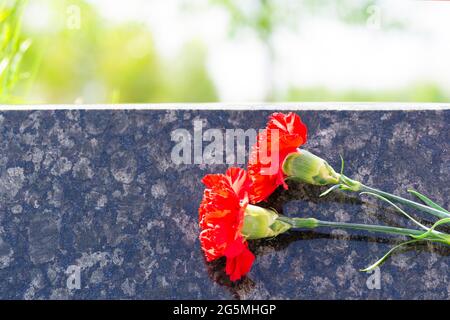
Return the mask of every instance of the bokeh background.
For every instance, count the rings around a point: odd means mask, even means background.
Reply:
[[[289,101],[369,101],[448,102],[450,95],[450,1],[300,0],[173,0],[169,1],[155,0],[0,0],[0,102],[13,104],[72,103],[216,102]]]

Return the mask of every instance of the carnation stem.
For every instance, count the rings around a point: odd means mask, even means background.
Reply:
[[[415,209],[423,211],[431,214],[442,219],[443,218],[449,218],[450,214],[434,208],[413,201],[405,198],[401,197],[373,188],[361,184],[361,187],[359,191],[366,192],[370,192],[381,196],[386,198],[411,207]]]
[[[388,234],[403,235],[412,237],[416,236],[417,237],[423,235],[424,231],[412,229],[377,225],[372,225],[353,223],[349,223],[337,222],[318,220],[314,218],[291,218],[283,216],[279,216],[277,219],[289,224],[294,228],[307,228],[328,227],[340,229],[348,229],[361,230],[373,232],[378,232]],[[437,235],[442,235],[442,233],[433,230],[428,236],[422,240],[432,240],[442,242],[442,238]]]
[[[318,227],[323,227],[340,228],[347,229],[362,230],[374,232],[378,232],[390,234],[404,235],[409,236],[414,235],[418,236],[424,233],[422,232],[424,231],[411,229],[395,227],[376,225],[369,225],[353,223],[344,223],[328,221],[324,221],[318,220]]]

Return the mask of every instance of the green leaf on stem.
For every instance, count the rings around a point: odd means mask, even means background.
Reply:
[[[450,214],[450,211],[449,211],[445,209],[440,206],[424,195],[414,190],[410,189],[406,190],[418,198],[423,202],[430,207],[434,208],[434,209],[442,211],[447,213]]]
[[[361,192],[360,195],[365,194],[371,195],[377,198],[386,202],[392,206],[401,213],[408,218],[417,225],[427,231],[430,229],[416,220],[406,212],[399,207],[395,204],[386,198],[380,195],[370,192]]]
[[[416,239],[412,240],[406,241],[397,245],[391,249],[381,258],[373,264],[364,269],[362,269],[359,271],[366,272],[371,271],[382,264],[387,258],[395,252],[395,251],[403,246],[413,243],[421,241],[424,241],[419,239]]]
[[[343,156],[340,154],[339,155],[341,159],[341,167],[340,174],[343,175],[344,170],[344,166],[345,164]]]
[[[434,232],[435,228],[439,226],[439,225],[446,224],[450,223],[450,218],[443,218],[435,223],[429,230],[418,236],[412,235],[410,236],[416,239],[424,239],[432,235],[436,236],[441,239],[445,242],[448,243],[449,241],[449,237],[443,234],[437,233]]]
[[[321,197],[325,196],[334,190],[340,188],[341,184],[337,184],[333,186],[328,189],[319,195],[319,197]]]

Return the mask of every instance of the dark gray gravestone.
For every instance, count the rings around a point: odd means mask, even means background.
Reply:
[[[450,248],[436,245],[422,245],[396,255],[380,268],[378,285],[374,276],[357,271],[376,260],[401,239],[361,232],[321,229],[316,231],[294,232],[269,240],[251,242],[250,247],[257,257],[248,277],[235,284],[229,282],[223,272],[224,260],[206,264],[198,242],[197,212],[203,189],[200,179],[207,173],[224,172],[229,164],[175,164],[170,157],[175,143],[171,138],[173,130],[183,128],[193,133],[193,120],[204,120],[204,129],[263,128],[271,111],[129,110],[69,110],[45,111],[2,111],[0,118],[0,298],[66,298],[86,299],[93,298],[194,299],[201,298],[282,299],[429,298],[448,299],[450,294],[449,263]],[[405,196],[408,187],[424,192],[446,208],[450,207],[450,110],[433,111],[297,111],[309,128],[307,149],[325,158],[336,168],[340,167],[339,153],[346,159],[346,174],[370,185]],[[339,192],[319,200],[321,188],[291,183],[288,191],[277,190],[267,204],[286,214],[312,216],[327,220],[411,226],[406,220],[384,205],[372,199]]]

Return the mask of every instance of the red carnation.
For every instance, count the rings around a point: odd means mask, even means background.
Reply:
[[[248,169],[249,175],[252,181],[252,189],[250,195],[250,199],[252,203],[256,203],[265,200],[278,186],[283,185],[286,190],[288,185],[284,182],[285,176],[282,170],[282,166],[285,159],[289,154],[297,151],[297,148],[304,144],[307,139],[307,128],[302,122],[299,116],[292,112],[285,114],[276,112],[271,115],[265,129],[259,133],[256,144],[252,148],[249,159]]]
[[[250,180],[245,170],[238,168],[229,168],[225,174],[210,174],[204,177],[202,181],[206,187],[199,210],[199,224],[201,231],[199,238],[207,261],[211,261],[224,256],[226,257],[226,273],[232,281],[238,280],[249,271],[255,258],[248,248],[247,242],[241,233],[244,220],[244,213],[249,201],[248,195],[250,187]]]

